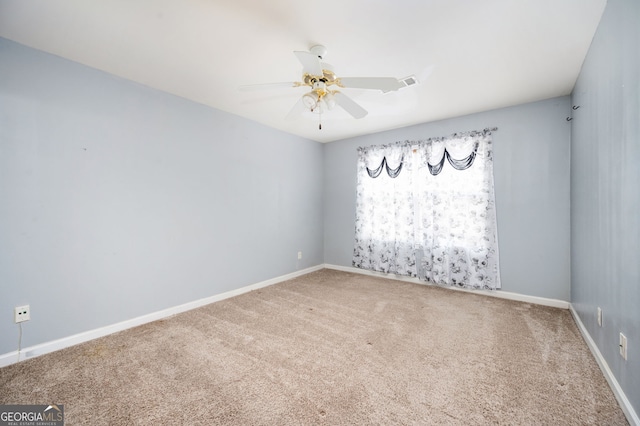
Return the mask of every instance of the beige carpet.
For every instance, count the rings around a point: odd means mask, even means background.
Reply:
[[[199,424],[276,425],[404,424],[607,425],[627,424],[623,414],[568,311],[444,289],[329,270],[324,270],[166,319],[0,369],[0,404],[64,403],[66,424],[100,425]]]

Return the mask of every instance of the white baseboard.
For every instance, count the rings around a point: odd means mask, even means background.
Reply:
[[[451,290],[467,292],[512,300],[520,301],[535,304],[565,309],[569,309],[569,302],[561,300],[534,296],[530,296],[517,293],[508,292],[500,290],[496,291],[474,290],[452,287],[444,287]],[[425,285],[434,285],[418,279],[408,277],[365,270],[359,268],[325,264],[324,268],[380,277],[415,283]]]
[[[162,310],[107,326],[73,335],[52,341],[21,349],[19,360],[21,361],[72,346],[124,330],[191,310],[222,300],[265,287],[322,269],[323,264],[250,285],[237,289]],[[0,368],[18,362],[18,350],[0,355]]]
[[[640,419],[634,409],[609,367],[606,361],[575,310],[571,304],[570,306],[570,311],[584,339],[591,351],[606,379],[626,417],[631,426],[640,426]]]

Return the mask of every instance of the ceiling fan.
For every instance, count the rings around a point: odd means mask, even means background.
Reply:
[[[415,76],[399,79],[392,77],[337,77],[332,66],[322,61],[327,52],[327,48],[321,45],[312,46],[309,52],[303,51],[297,51],[293,52],[303,67],[302,81],[298,82],[276,83],[241,86],[241,90],[250,90],[260,88],[289,87],[310,87],[311,91],[305,92],[286,117],[293,118],[306,111],[319,114],[332,110],[337,104],[357,120],[364,117],[369,113],[352,99],[333,87],[380,90],[384,93],[401,89],[418,83]]]

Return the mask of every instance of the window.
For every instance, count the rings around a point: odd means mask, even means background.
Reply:
[[[358,152],[356,230],[353,265],[364,269],[420,278],[442,285],[488,289],[500,288],[498,265],[497,233],[493,181],[491,131],[487,130],[416,142],[407,141],[382,146],[360,147]]]

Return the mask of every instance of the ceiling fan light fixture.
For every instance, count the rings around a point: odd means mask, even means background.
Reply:
[[[335,107],[336,103],[335,99],[332,93],[328,92],[327,92],[323,98],[323,100],[326,104],[326,107],[329,109],[327,110],[331,110]]]
[[[322,98],[318,100],[316,108],[311,111],[318,114],[322,114],[326,112],[327,112],[328,108],[326,103],[324,99]]]
[[[320,115],[326,113],[329,109],[327,104],[324,99],[316,99],[315,105],[307,107],[307,105],[305,102],[305,106],[309,112]]]
[[[316,108],[318,104],[318,100],[317,96],[315,92],[311,91],[303,95],[302,99],[304,106],[308,109],[312,111]]]

